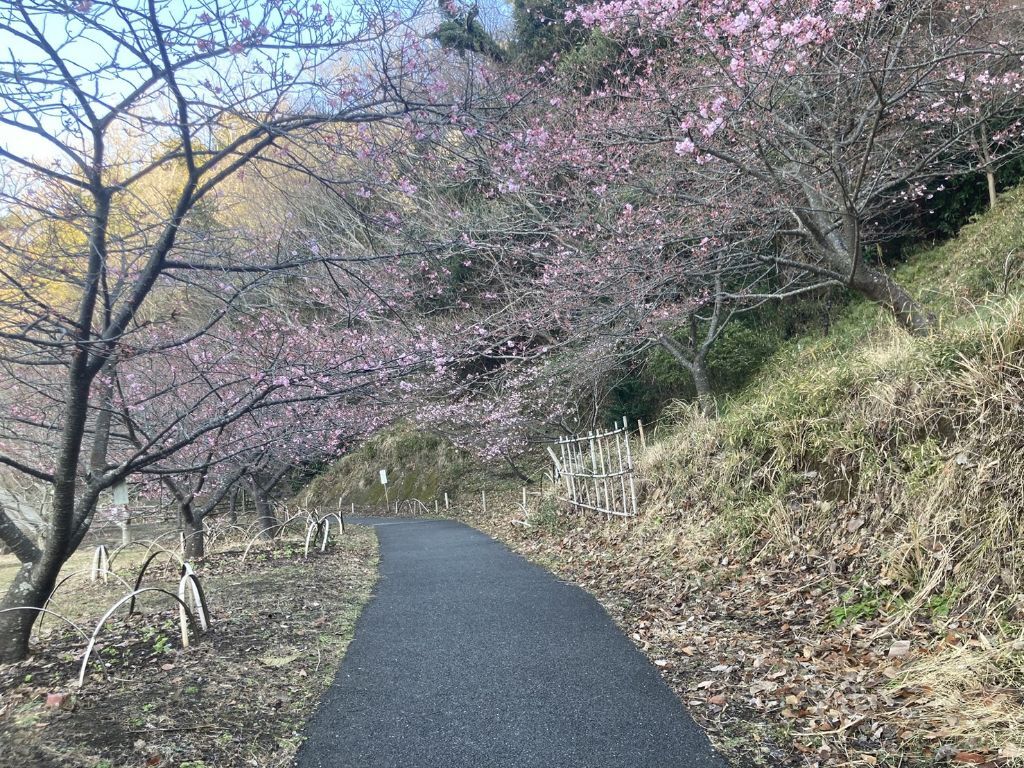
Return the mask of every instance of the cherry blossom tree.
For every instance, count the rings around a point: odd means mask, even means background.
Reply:
[[[4,213],[0,276],[0,362],[4,370],[1,464],[52,488],[41,540],[36,541],[4,518],[0,533],[23,563],[1,606],[30,608],[0,615],[0,662],[24,658],[30,628],[60,569],[88,529],[99,494],[132,471],[216,431],[257,405],[257,393],[191,430],[144,441],[150,456],[118,461],[111,452],[117,380],[122,362],[136,355],[149,326],[188,316],[189,336],[162,341],[164,351],[190,342],[214,328],[255,282],[329,257],[280,249],[276,242],[250,240],[243,228],[225,226],[215,210],[244,169],[291,167],[295,148],[330,136],[332,152],[348,151],[360,126],[401,122],[404,116],[434,109],[447,116],[443,83],[437,84],[410,6],[369,6],[323,2],[230,2],[187,4],[165,0],[131,2],[19,0],[0,9],[2,125],[0,191]],[[264,398],[277,390],[263,386]],[[344,125],[350,132],[325,129]]]
[[[1021,149],[1021,9],[999,1],[966,4],[949,0],[890,2],[851,0],[801,2],[616,0],[581,5],[568,15],[613,37],[622,51],[613,76],[583,96],[589,125],[600,119],[599,145],[609,149],[621,144],[672,146],[675,184],[713,209],[738,208],[773,242],[776,263],[815,270],[886,306],[907,329],[924,332],[932,323],[930,314],[885,272],[868,261],[873,245],[893,236],[893,212],[909,200],[925,197],[950,175],[993,164]],[[984,153],[976,151],[980,135],[987,136]]]
[[[204,556],[204,521],[240,482],[252,489],[263,530],[271,536],[275,520],[269,508],[268,494],[290,469],[332,457],[378,426],[380,415],[360,407],[364,399],[380,387],[382,379],[402,373],[391,361],[364,351],[365,333],[352,331],[343,312],[331,311],[332,320],[273,305],[239,310],[190,344],[122,360],[116,369],[114,412],[115,435],[108,452],[114,464],[127,468],[135,478],[166,487],[176,501],[189,557]],[[310,300],[292,280],[288,282],[291,305]],[[179,337],[183,332],[160,327],[161,333]],[[352,300],[356,285],[349,284],[348,300]]]

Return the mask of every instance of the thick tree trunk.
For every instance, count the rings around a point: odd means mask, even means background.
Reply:
[[[660,338],[661,345],[672,357],[690,373],[693,379],[699,408],[706,417],[714,419],[717,415],[717,407],[706,364],[707,348],[701,349],[691,358],[684,347],[665,333]]]
[[[74,494],[55,494],[44,547],[38,548],[26,537],[6,531],[4,537],[23,563],[0,604],[0,609],[19,607],[42,608],[54,588],[61,569],[69,553],[77,547],[78,540],[72,538],[71,528],[74,521]],[[31,630],[39,615],[38,610],[0,612],[0,663],[11,663],[27,658]],[[11,522],[5,513],[0,515],[0,524],[10,526]],[[54,485],[59,491],[64,489],[59,475]]]
[[[187,560],[199,560],[205,556],[205,531],[202,519],[196,519],[189,503],[187,510],[184,506],[181,511],[183,523],[182,529],[185,542],[184,555]]]
[[[904,288],[882,271],[861,263],[857,267],[850,282],[850,287],[875,302],[891,311],[898,322],[912,334],[923,335],[931,331],[935,323],[935,317],[917,302]]]
[[[0,609],[23,607],[42,608],[54,587],[60,566],[49,570],[40,563],[25,562],[20,568],[0,605]],[[40,613],[37,610],[0,612],[0,663],[10,663],[22,660],[28,656],[31,630]]]

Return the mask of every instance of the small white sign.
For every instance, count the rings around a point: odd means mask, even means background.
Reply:
[[[127,506],[129,502],[128,485],[123,479],[112,487],[113,503],[116,506]]]
[[[381,484],[386,486],[388,483],[387,473],[386,469],[381,469],[379,472]]]

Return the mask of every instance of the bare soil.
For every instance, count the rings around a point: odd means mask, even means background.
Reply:
[[[106,626],[94,651],[85,685],[79,689],[76,680],[85,645],[81,634],[49,617],[31,659],[0,668],[0,766],[14,768],[114,768],[144,766],[195,768],[292,765],[302,728],[340,664],[359,613],[376,579],[377,545],[373,530],[349,526],[324,554],[313,552],[304,559],[302,538],[296,528],[274,546],[257,544],[242,563],[244,543],[228,543],[195,567],[208,600],[213,621],[212,630],[187,648],[182,648],[175,603],[154,593],[142,596],[141,615],[126,616],[123,608]],[[90,634],[103,611],[127,591],[121,584],[74,579],[53,605]],[[152,568],[146,582],[177,592],[177,567],[172,564]],[[135,564],[127,558],[114,564],[127,581],[133,581]]]

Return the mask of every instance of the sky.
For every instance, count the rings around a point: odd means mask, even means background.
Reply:
[[[38,63],[43,55],[37,47],[17,37],[8,28],[27,29],[17,16],[20,7],[35,7],[32,18],[44,31],[48,42],[58,49],[74,75],[98,96],[109,98],[125,93],[139,78],[139,72],[129,73],[126,81],[108,77],[95,77],[90,73],[109,56],[110,46],[101,44],[96,32],[85,34],[83,25],[65,10],[68,6],[59,0],[16,0],[0,13],[0,31],[0,117],[27,123],[25,111],[20,111],[14,100],[25,100],[27,76],[37,73],[33,63]],[[8,123],[0,131],[0,148],[18,156],[32,158],[46,164],[52,163],[61,153],[50,142],[30,132],[17,129]],[[160,13],[174,19],[195,19],[216,4],[215,0],[163,0]],[[70,117],[59,105],[71,102],[69,93],[51,92],[44,99],[47,106],[40,119],[44,128],[51,133],[62,132],[62,122]],[[512,9],[506,0],[485,0],[481,5],[481,17],[488,26],[496,29],[509,23]],[[98,14],[125,29],[125,23],[114,18],[106,0],[79,0],[79,8],[92,18]],[[349,0],[294,0],[308,7],[317,2],[339,14],[352,9]],[[238,0],[239,10],[251,9],[253,15],[263,8],[264,0]],[[145,7],[144,0],[121,1],[121,5],[130,8]],[[0,157],[0,170],[8,161]],[[46,14],[39,9],[51,8]]]

